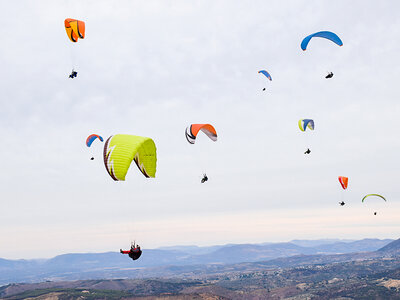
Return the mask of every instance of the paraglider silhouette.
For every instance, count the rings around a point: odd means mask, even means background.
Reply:
[[[91,157],[90,160],[94,160],[94,157]]]
[[[206,183],[204,182],[208,181],[208,178],[205,172],[203,175],[203,178],[201,179],[201,183]]]
[[[130,250],[123,251],[125,250],[120,249],[120,253],[123,254],[128,254],[128,255],[132,260],[136,260],[141,256],[142,252],[139,245],[135,245],[135,242],[133,242],[132,244],[131,242],[131,246]]]
[[[70,75],[69,74],[69,78],[73,78],[72,79],[76,77],[77,77],[77,72],[73,69]]]
[[[346,202],[342,201],[338,203],[342,206],[346,205],[345,204],[345,203]]]
[[[334,74],[331,72],[329,73],[324,77],[327,79],[332,78]]]
[[[310,154],[311,152],[312,151],[308,148],[304,153],[305,154]]]

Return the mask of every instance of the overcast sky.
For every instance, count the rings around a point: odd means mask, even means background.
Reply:
[[[1,96],[0,121],[2,169],[0,173],[0,258],[27,258],[50,257],[67,252],[93,252],[114,251],[128,246],[134,238],[145,248],[174,245],[277,242],[296,239],[339,238],[398,238],[400,229],[399,136],[400,2],[394,1],[211,1],[88,1],[0,1],[0,33],[2,37],[0,84]],[[157,147],[157,171],[155,179],[146,179],[133,164],[124,182],[114,182],[105,170],[102,159],[102,144],[96,141],[90,149],[85,146],[86,136],[95,132],[106,138],[112,134],[121,133],[152,137]],[[218,132],[218,142],[213,142],[200,133],[195,145],[189,145],[184,136],[185,127],[192,123],[212,123]],[[64,19],[69,17],[86,21],[86,38],[74,44],[68,39],[64,27]],[[334,31],[345,43],[341,48],[325,39],[313,39],[304,53],[300,48],[301,40],[307,35],[320,30]],[[296,122],[304,118],[314,118],[316,131],[301,133]],[[372,198],[362,205],[361,198],[368,193],[383,194],[388,203]],[[337,179],[338,175],[349,176],[349,189],[343,192]],[[257,71],[267,69],[274,79],[271,83]],[[203,172],[207,172],[210,181],[204,184],[199,183]],[[79,76],[72,80],[67,77],[74,66]],[[334,72],[334,77],[328,80],[324,78],[328,71]],[[309,156],[302,154],[308,146],[312,149]],[[343,199],[347,203],[343,208],[337,203]]]

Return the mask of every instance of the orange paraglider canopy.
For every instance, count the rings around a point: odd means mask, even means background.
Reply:
[[[68,18],[64,20],[66,32],[69,38],[72,42],[77,42],[79,38],[84,39],[85,35],[85,22],[79,20]]]
[[[347,189],[348,183],[348,178],[343,176],[339,176],[338,179],[343,189]]]
[[[192,124],[186,128],[186,137],[189,143],[194,144],[198,133],[200,130],[206,134],[211,140],[216,141],[217,141],[217,134],[215,129],[212,125],[208,124]]]

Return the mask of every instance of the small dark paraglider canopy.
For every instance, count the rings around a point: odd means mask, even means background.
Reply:
[[[90,160],[94,160],[94,157],[91,157]]]
[[[342,201],[338,203],[342,206],[346,205],[345,204],[345,203],[346,202]]]
[[[329,73],[327,73],[329,74],[324,77],[327,79],[332,78],[334,74],[331,72]]]

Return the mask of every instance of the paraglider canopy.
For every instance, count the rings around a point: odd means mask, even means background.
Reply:
[[[132,161],[135,161],[136,164],[145,177],[149,178],[150,177],[154,178],[156,173],[156,163],[157,159],[156,154],[156,147],[154,142],[151,138],[124,134],[118,134],[109,137],[105,143],[103,152],[104,160],[104,164],[110,176],[116,181],[124,181],[127,173]]]
[[[301,48],[304,52],[306,50],[309,43],[312,38],[317,37],[324,38],[329,40],[342,47],[343,43],[339,37],[334,33],[329,31],[321,31],[309,35],[302,40],[301,44]]]
[[[348,183],[348,178],[343,176],[339,176],[338,179],[341,185],[344,190],[347,189]]]
[[[308,127],[310,130],[314,130],[315,126],[314,125],[314,121],[311,119],[301,119],[303,120],[299,120],[298,123],[299,129],[304,132]]]
[[[70,40],[74,43],[78,41],[78,38],[83,39],[85,38],[85,22],[79,20],[68,18],[64,21],[66,32]]]
[[[92,134],[87,137],[86,142],[87,147],[90,147],[95,140],[98,139],[102,142],[103,142],[103,138],[99,135],[95,134]]]
[[[265,70],[261,70],[257,72],[260,73],[264,75],[271,81],[272,81],[272,78],[270,74]]]
[[[367,194],[367,195],[363,197],[362,202],[364,202],[364,201],[367,197],[374,196],[382,198],[384,201],[388,201],[381,195],[377,194]]]
[[[192,124],[186,128],[185,135],[187,140],[190,144],[194,144],[197,136],[198,132],[201,131],[207,135],[212,141],[217,141],[217,134],[215,128],[210,124]]]

